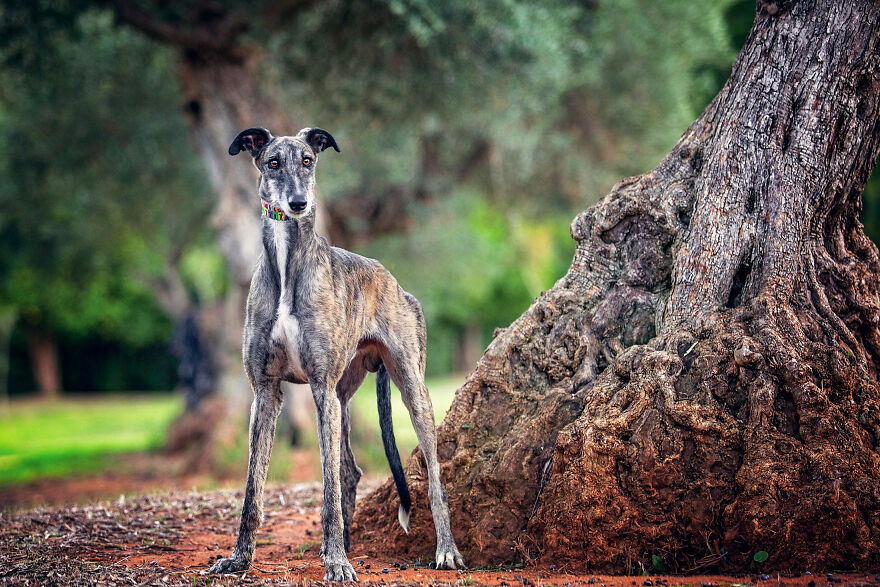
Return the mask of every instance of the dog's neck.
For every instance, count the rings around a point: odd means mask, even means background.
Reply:
[[[314,230],[315,210],[314,205],[311,211],[306,215],[296,218],[288,218],[284,220],[275,220],[270,217],[263,216],[263,240],[265,255],[270,264],[277,273],[282,297],[292,294],[292,289],[303,268],[313,260],[318,244],[318,240]]]

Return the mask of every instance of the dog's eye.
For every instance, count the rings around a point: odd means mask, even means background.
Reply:
[[[268,163],[269,167],[274,169],[279,167],[279,161],[276,159],[271,159]]]
[[[311,165],[312,161],[310,158],[304,158],[302,161],[303,165],[307,167]]]

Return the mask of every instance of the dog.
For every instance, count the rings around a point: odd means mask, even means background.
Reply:
[[[436,567],[454,569],[464,563],[453,539],[446,491],[441,482],[432,405],[424,379],[426,356],[426,328],[421,306],[380,263],[333,246],[314,232],[316,186],[315,173],[319,154],[331,147],[340,153],[334,137],[320,128],[304,128],[294,136],[275,137],[265,128],[249,128],[236,136],[227,152],[233,156],[247,150],[259,172],[258,191],[263,211],[262,226],[263,253],[257,265],[248,294],[243,345],[244,366],[254,394],[251,414],[248,475],[237,543],[230,557],[216,561],[209,573],[231,573],[246,570],[253,559],[255,532],[262,520],[263,491],[282,394],[280,381],[310,384],[316,407],[323,478],[322,553],[327,581],[358,580],[347,558],[357,485],[362,473],[355,462],[349,442],[349,402],[369,372],[375,372],[382,439],[400,499],[398,521],[408,534],[411,500],[392,432],[389,376],[398,387],[410,415],[427,466],[430,504],[437,536]]]

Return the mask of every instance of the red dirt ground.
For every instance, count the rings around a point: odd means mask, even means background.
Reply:
[[[270,485],[266,492],[265,522],[260,531],[254,564],[245,575],[214,578],[202,573],[216,558],[228,555],[234,544],[242,495],[240,491],[218,490],[202,493],[171,491],[83,506],[57,506],[0,515],[0,584],[140,584],[183,585],[226,584],[306,584],[322,580],[324,571],[320,558],[320,483],[305,483],[294,485]],[[426,552],[423,561],[368,558],[354,549],[349,557],[362,583],[383,584],[435,585],[439,584],[516,586],[541,585],[625,587],[652,585],[810,585],[831,584],[824,572],[796,577],[776,577],[764,581],[757,577],[705,576],[659,576],[617,577],[572,574],[553,566],[516,569],[437,571],[424,566],[432,553]],[[90,495],[95,491],[119,491],[132,486],[132,481],[110,478],[59,483],[44,495],[62,495],[78,487]],[[833,584],[880,585],[873,575],[835,575]]]

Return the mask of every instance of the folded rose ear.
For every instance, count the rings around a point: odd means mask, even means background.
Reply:
[[[275,137],[265,128],[255,127],[240,132],[229,147],[229,155],[236,155],[243,150],[247,150],[255,159],[265,146]]]
[[[306,128],[299,131],[298,136],[305,142],[317,153],[319,153],[331,147],[340,153],[340,150],[335,140],[327,131],[317,128]]]

